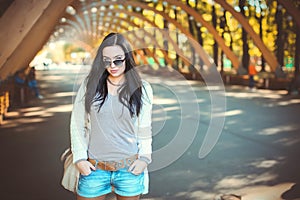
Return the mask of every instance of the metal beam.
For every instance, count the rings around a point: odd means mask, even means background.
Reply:
[[[42,14],[44,10],[49,4],[51,0],[35,0],[29,1],[19,0],[15,0],[6,11],[0,19],[0,30],[1,28],[0,37],[0,69],[8,58],[22,41],[27,34],[34,25],[38,19]]]
[[[63,14],[66,7],[74,0],[51,0],[51,3],[44,9],[42,14],[34,25],[23,39],[21,43],[17,47],[13,53],[6,61],[0,70],[0,79],[5,79],[8,75],[12,74],[19,69],[23,68],[29,65],[29,64],[38,52],[48,40],[56,24],[58,24],[60,18]],[[16,10],[15,13],[20,12],[20,10]]]

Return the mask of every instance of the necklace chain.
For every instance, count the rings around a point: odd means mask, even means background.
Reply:
[[[122,86],[123,84],[124,83],[120,84],[116,84],[112,82],[108,77],[107,80],[111,85],[116,86]]]

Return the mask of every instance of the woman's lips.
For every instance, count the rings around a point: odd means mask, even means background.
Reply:
[[[111,70],[111,73],[114,74],[118,72],[118,70]]]

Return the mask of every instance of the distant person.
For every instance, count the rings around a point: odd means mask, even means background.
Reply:
[[[255,90],[255,81],[254,76],[257,75],[256,67],[256,63],[254,58],[250,58],[249,66],[248,67],[249,83],[249,88],[251,91]]]
[[[295,75],[295,76],[289,85],[288,90],[288,94],[299,94],[300,90],[300,75],[299,73]]]
[[[45,62],[43,62],[44,70],[49,70],[49,63]]]
[[[106,195],[114,191],[118,200],[138,200],[141,194],[148,194],[148,178],[147,165],[151,163],[152,143],[151,118],[153,97],[151,85],[147,82],[142,80],[135,67],[136,65],[133,55],[132,49],[129,43],[122,34],[114,33],[110,33],[104,39],[99,47],[96,57],[92,65],[90,73],[80,87],[74,103],[71,118],[71,148],[73,155],[73,161],[80,172],[79,182],[77,192],[77,200],[93,199],[97,200],[101,200],[105,199]],[[84,139],[88,134],[89,140]]]
[[[14,76],[14,81],[18,87],[24,87],[25,85],[26,80],[26,76],[24,70],[20,70],[16,72]]]
[[[41,95],[40,94],[36,78],[36,74],[35,67],[31,67],[29,72],[27,76],[27,83],[29,88],[33,91],[34,91],[36,97],[40,99],[43,99],[43,96]]]
[[[14,98],[13,96],[15,102],[23,104],[25,101],[25,89],[27,86],[26,82],[26,78],[25,71],[24,70],[20,70],[16,72],[14,76],[14,83],[15,85],[14,90],[15,90],[13,94],[14,94]]]

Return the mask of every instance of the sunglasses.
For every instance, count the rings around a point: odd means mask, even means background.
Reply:
[[[107,68],[111,66],[113,62],[113,64],[117,67],[120,67],[122,65],[126,58],[122,59],[117,59],[112,61],[106,60],[103,61],[105,67]]]

